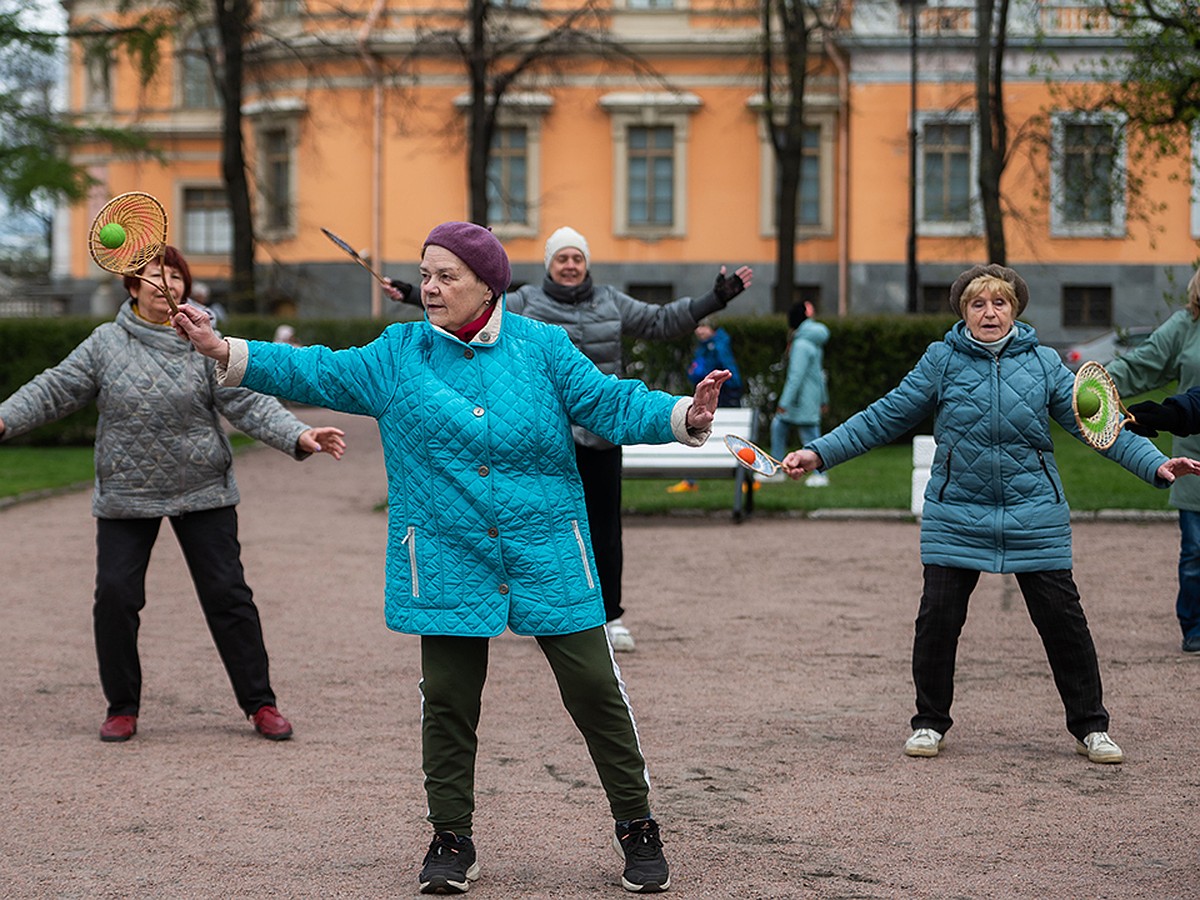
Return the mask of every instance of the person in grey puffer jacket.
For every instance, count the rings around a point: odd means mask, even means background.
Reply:
[[[109,742],[126,741],[135,734],[140,705],[141,673],[137,644],[140,611],[145,603],[145,576],[162,517],[168,517],[182,549],[212,636],[231,681],[237,702],[262,736],[277,741],[291,737],[292,725],[279,713],[270,681],[260,619],[240,561],[236,509],[239,496],[232,468],[232,449],[220,422],[221,415],[245,433],[300,460],[323,450],[338,460],[344,451],[343,431],[334,427],[309,428],[274,399],[245,389],[216,386],[213,362],[197,352],[168,325],[169,308],[163,291],[133,275],[124,277],[129,297],[113,322],[102,324],[58,365],[39,374],[0,404],[0,441],[12,438],[72,413],[95,400],[99,410],[95,447],[95,483],[91,510],[97,519],[97,575],[93,610],[94,632],[102,687],[109,706],[100,739]],[[152,261],[140,273],[157,283],[165,270],[166,285],[176,297],[188,299],[191,289],[191,271],[176,247],[166,247],[162,265]]]
[[[969,598],[983,572],[1013,573],[1043,644],[1078,752],[1095,763],[1121,763],[1124,753],[1110,736],[1096,652],[1072,572],[1070,513],[1055,461],[1049,421],[1052,416],[1075,438],[1083,440],[1073,414],[1074,376],[1052,349],[1040,346],[1033,328],[1016,321],[1030,299],[1025,281],[1012,269],[995,264],[967,269],[951,287],[951,306],[962,318],[940,342],[931,345],[900,385],[826,435],[783,459],[793,477],[837,464],[898,438],[927,416],[933,415],[937,448],[925,497],[919,537],[925,584],[915,625],[912,664],[917,709],[904,753],[914,757],[937,757],[950,726],[958,639],[967,616]],[[1125,431],[1103,455],[1156,487],[1167,487],[1178,475],[1200,473],[1200,464],[1185,458],[1167,459],[1149,440]]]
[[[643,303],[609,285],[593,285],[589,271],[590,253],[587,238],[571,227],[561,227],[546,241],[544,258],[546,273],[541,286],[526,285],[507,295],[507,311],[565,328],[572,342],[605,374],[622,374],[622,335],[659,340],[688,334],[703,318],[720,310],[752,284],[752,268],[743,265],[730,277],[722,265],[712,290],[696,298],[685,297],[666,304]],[[579,427],[573,427],[577,462],[583,482],[590,532],[604,600],[608,634],[614,650],[633,651],[635,642],[624,623],[621,585],[623,565],[621,514],[622,449]]]

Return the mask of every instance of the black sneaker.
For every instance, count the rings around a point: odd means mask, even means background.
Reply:
[[[461,837],[449,831],[436,832],[426,855],[420,875],[420,892],[424,894],[458,894],[468,892],[471,882],[479,877],[479,868],[472,839],[466,836]]]
[[[622,877],[622,885],[627,891],[651,893],[667,891],[670,886],[670,877],[657,822],[650,817],[617,824],[614,839],[614,847],[625,857],[625,867]]]

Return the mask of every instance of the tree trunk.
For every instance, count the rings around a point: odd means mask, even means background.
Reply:
[[[773,309],[778,312],[786,312],[795,301],[795,232],[797,219],[800,161],[799,154],[777,157],[779,191],[776,219],[776,239],[777,247],[776,258],[777,278],[774,287]]]
[[[488,54],[486,29],[489,0],[471,0],[470,12],[471,42],[468,60],[470,84],[470,119],[468,125],[468,171],[470,220],[476,224],[488,226],[487,171],[498,96],[489,107]]]
[[[980,155],[978,180],[986,240],[987,262],[1007,265],[1007,256],[1000,183],[1007,160],[1007,138],[1002,95],[1003,77],[1002,68],[1006,37],[1007,8],[1008,0],[1000,0],[998,23],[996,18],[997,8],[996,0],[977,0],[976,7],[977,26],[975,70],[975,84],[980,135]]]
[[[218,83],[222,101],[222,134],[221,167],[230,205],[233,229],[231,305],[236,309],[250,308],[261,314],[268,311],[259,307],[256,292],[254,262],[256,242],[250,197],[250,188],[246,165],[241,109],[244,90],[244,68],[243,39],[248,26],[251,9],[249,0],[216,0],[214,6],[224,63]]]

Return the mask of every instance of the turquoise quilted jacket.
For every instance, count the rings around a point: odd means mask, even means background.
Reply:
[[[998,357],[970,340],[961,321],[950,330],[942,343],[932,344],[899,386],[809,446],[830,467],[902,436],[920,420],[933,413],[936,451],[926,492],[921,529],[922,563],[992,572],[1023,572],[1068,569],[1072,566],[1069,512],[1054,458],[1049,421],[1051,416],[1075,437],[1081,439],[1072,412],[1073,376],[1053,350],[1039,346],[1034,330],[1024,323]],[[1158,488],[1167,486],[1154,473],[1167,458],[1148,440],[1124,430],[1104,455]]]
[[[683,421],[689,401],[604,374],[573,346],[565,330],[499,310],[470,344],[426,322],[394,324],[368,346],[337,351],[315,346],[300,349],[271,343],[231,341],[229,381],[298,402],[374,417],[379,422],[388,479],[388,540],[386,560],[386,625],[404,633],[493,637],[508,628],[519,634],[546,635],[572,633],[605,623],[570,424],[578,424],[616,443],[703,443],[704,437],[688,437]],[[240,345],[248,351],[243,374],[239,369]]]

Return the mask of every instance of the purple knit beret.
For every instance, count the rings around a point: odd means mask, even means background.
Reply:
[[[435,245],[450,251],[462,260],[492,292],[493,298],[498,300],[506,290],[511,280],[511,271],[509,259],[501,243],[489,229],[469,222],[446,222],[435,227],[429,234],[422,248],[422,254],[427,246]]]

